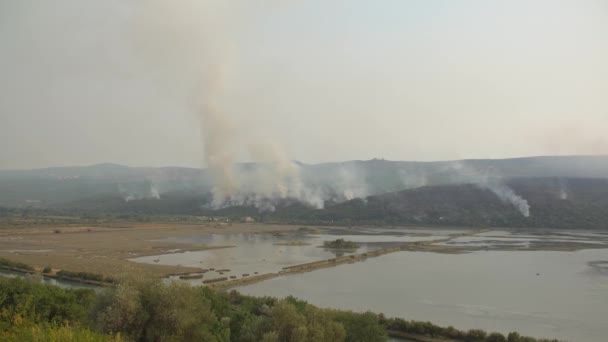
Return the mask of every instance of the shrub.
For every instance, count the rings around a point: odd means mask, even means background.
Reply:
[[[77,272],[62,270],[60,270],[57,274],[58,276],[65,277],[77,278],[86,280],[90,280],[102,282],[106,279],[103,275],[85,272]],[[110,279],[112,278],[107,278]]]
[[[34,271],[34,268],[31,266],[23,263],[17,262],[12,261],[4,258],[0,258],[0,265],[3,266],[11,267],[20,269],[25,270]]]

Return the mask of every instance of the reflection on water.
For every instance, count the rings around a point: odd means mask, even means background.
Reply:
[[[607,263],[597,261],[608,260],[608,248],[575,252],[523,251],[493,251],[451,255],[421,252],[398,252],[365,261],[317,271],[280,277],[239,288],[243,294],[281,296],[293,295],[317,305],[361,311],[370,310],[408,319],[429,321],[446,326],[451,325],[462,329],[477,328],[506,333],[513,331],[539,337],[553,337],[575,341],[605,341],[608,310],[608,275],[597,268],[605,267]]]
[[[405,229],[391,231],[389,235],[383,230],[367,229],[369,235],[360,234],[360,230],[353,234],[317,234],[311,235],[294,233],[278,234],[213,234],[189,237],[164,239],[160,241],[204,244],[211,246],[231,246],[225,248],[133,258],[131,261],[167,265],[177,265],[215,270],[205,275],[205,279],[234,275],[239,277],[244,273],[253,274],[257,272],[261,274],[278,272],[284,267],[332,258],[337,256],[355,253],[363,253],[408,242],[431,240],[443,236],[448,232],[452,234],[460,232],[454,230],[428,231]],[[349,241],[357,242],[361,246],[356,250],[335,250],[320,248],[324,241],[334,240],[339,237]],[[217,270],[229,269],[219,276]],[[199,279],[189,281],[195,284],[203,282]],[[304,245],[285,245],[298,242]]]

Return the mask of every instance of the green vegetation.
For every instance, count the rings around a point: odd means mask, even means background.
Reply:
[[[68,325],[48,324],[36,324],[20,319],[15,319],[14,324],[8,330],[0,332],[0,340],[7,342],[20,342],[29,341],[44,342],[48,341],[59,342],[118,342],[125,341],[118,336],[111,336],[96,333],[86,328],[72,327]]]
[[[323,245],[324,248],[337,249],[356,249],[360,246],[356,243],[351,241],[347,241],[341,238],[331,241],[325,241]]]
[[[24,341],[91,342],[122,341],[120,337],[96,333],[87,328],[83,319],[87,317],[95,300],[95,292],[91,290],[67,290],[54,286],[32,283],[25,280],[15,279],[0,279],[0,340],[19,342]]]
[[[537,339],[530,337],[521,336],[516,332],[509,333],[506,337],[502,334],[494,332],[489,334],[483,330],[473,329],[466,331],[460,331],[450,326],[446,328],[435,325],[429,322],[408,321],[398,318],[385,319],[382,317],[381,322],[392,335],[406,337],[408,334],[421,335],[439,339],[447,339],[456,341],[473,342],[557,342],[557,340],[541,339]]]
[[[101,282],[113,283],[117,281],[113,278],[109,277],[99,274],[90,273],[86,272],[75,272],[63,270],[57,272],[57,276],[63,277],[76,278],[86,280],[91,280]]]
[[[317,234],[321,232],[321,229],[312,227],[299,227],[297,231],[301,233],[313,234]]]
[[[17,269],[30,271],[34,271],[34,268],[31,266],[23,263],[17,262],[12,261],[4,258],[0,258],[0,266],[15,268]]]
[[[406,336],[412,334],[440,339],[492,342],[498,341],[519,342],[547,341],[519,336],[516,332],[506,336],[496,333],[488,334],[482,330],[459,331],[451,327],[442,328],[429,323],[390,319],[370,312],[362,313],[319,308],[292,297],[281,299],[266,297],[259,298],[240,295],[237,291],[225,292],[203,287],[193,287],[180,281],[168,284],[158,281],[132,281],[120,283],[116,287],[102,291],[65,289],[49,285],[30,283],[24,279],[0,279],[0,341],[226,341],[252,342],[257,341],[275,342],[284,341],[343,341],[364,342],[385,341],[389,332],[393,336]]]

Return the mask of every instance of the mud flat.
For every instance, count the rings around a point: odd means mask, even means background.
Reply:
[[[327,268],[347,264],[364,261],[369,258],[377,257],[382,255],[402,251],[430,251],[442,253],[465,253],[463,247],[456,247],[441,245],[432,245],[441,242],[447,242],[455,238],[460,237],[472,236],[484,232],[492,231],[489,229],[480,229],[452,235],[450,237],[426,241],[408,242],[395,246],[377,249],[363,253],[343,256],[285,267],[280,271],[276,273],[268,273],[255,276],[243,275],[243,277],[238,279],[227,279],[223,281],[215,283],[214,287],[228,288],[233,287],[251,284],[261,281],[279,276],[313,271],[319,269]]]
[[[274,243],[274,245],[279,246],[307,246],[311,244],[309,243],[308,243],[300,241],[294,241],[290,242],[282,242]]]
[[[204,244],[160,241],[157,240],[175,237],[185,237],[209,234],[241,234],[245,233],[262,234],[288,232],[298,230],[296,226],[251,224],[235,224],[222,226],[203,224],[160,223],[132,224],[125,223],[120,226],[49,226],[29,228],[0,229],[0,257],[34,266],[37,271],[49,265],[55,269],[98,274],[115,277],[155,277],[162,278],[171,275],[180,275],[201,273],[203,268],[174,265],[149,264],[132,262],[128,260],[132,258],[189,251],[201,251],[222,246],[209,246]]]
[[[308,263],[285,267],[279,273],[270,273],[254,276],[243,276],[243,278],[223,281],[214,284],[214,287],[228,288],[246,285],[277,277],[283,275],[295,274],[313,271],[319,269],[333,267],[341,265],[364,261],[368,258],[376,257],[387,254],[407,250],[423,250],[424,245],[419,242],[409,243],[399,246],[379,249],[363,253],[344,256],[318,261]],[[454,249],[450,247],[436,246],[437,250],[446,249]],[[416,244],[416,248],[411,246]]]

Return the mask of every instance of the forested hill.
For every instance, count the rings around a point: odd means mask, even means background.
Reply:
[[[575,229],[608,229],[608,179],[574,178],[520,178],[496,184],[460,184],[427,186],[338,203],[329,204],[323,209],[314,209],[293,200],[288,200],[278,203],[274,212],[260,212],[256,207],[230,207],[217,210],[204,209],[210,198],[189,192],[166,193],[158,199],[144,199],[125,202],[120,196],[93,197],[44,210],[48,213],[93,217],[101,217],[109,215],[145,220],[150,220],[159,215],[181,215],[229,217],[234,222],[250,216],[256,220],[271,223],[313,224],[334,225],[412,225],[498,227],[560,228]],[[529,205],[529,216],[523,216],[521,203]],[[23,209],[5,209],[4,214],[14,214]],[[505,194],[512,194],[517,201],[507,198]]]
[[[484,181],[509,180],[515,178],[546,177],[571,178],[608,178],[608,156],[549,156],[508,159],[488,159],[430,162],[393,161],[379,159],[318,164],[314,165],[298,163],[303,187],[338,194],[350,193],[364,197],[426,186],[474,183]],[[119,197],[125,200],[155,199],[164,195],[183,193],[205,197],[212,187],[210,177],[205,169],[174,167],[150,168],[125,166],[113,164],[99,164],[85,167],[60,167],[30,170],[0,170],[0,206],[48,208],[94,198],[106,199]],[[256,171],[257,164],[240,164],[238,168],[241,172]]]
[[[343,224],[431,225],[450,226],[564,228],[571,229],[608,229],[608,180],[600,179],[527,178],[511,180],[497,190],[510,189],[529,205],[529,216],[525,217],[512,202],[501,198],[488,185],[470,184],[431,186],[367,197],[365,200],[357,199],[327,207],[323,210],[303,210],[294,206],[282,208],[271,215],[276,219],[297,222]]]

